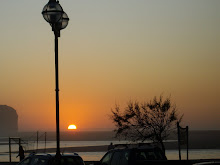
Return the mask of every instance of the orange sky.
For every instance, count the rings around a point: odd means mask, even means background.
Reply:
[[[220,1],[216,0],[210,1],[197,0],[193,1],[178,1],[170,0],[165,2],[159,1],[136,1],[104,2],[100,0],[86,1],[60,1],[70,20],[68,27],[62,31],[59,41],[60,87],[60,118],[61,130],[66,130],[69,124],[76,124],[79,130],[108,130],[114,127],[109,117],[111,110],[116,103],[124,107],[129,100],[143,101],[158,96],[162,93],[166,96],[170,96],[176,104],[180,112],[184,114],[184,123],[192,129],[220,129],[219,117],[220,113],[220,78],[219,74],[220,66],[220,30]],[[21,0],[17,2],[4,1],[1,6],[0,15],[2,21],[0,35],[0,104],[8,105],[16,109],[19,116],[19,131],[32,130],[55,130],[55,99],[54,56],[54,37],[50,27],[42,17],[41,12],[46,2],[42,0],[36,2]]]

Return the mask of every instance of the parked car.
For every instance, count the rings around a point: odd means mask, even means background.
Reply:
[[[58,159],[55,158],[55,154],[32,154],[17,164],[18,165],[85,165],[83,160],[78,154],[74,153],[75,154],[65,154],[61,155],[59,162]]]
[[[125,145],[121,147],[119,146],[115,148],[117,149],[113,149],[107,152],[100,161],[99,165],[131,165],[142,164],[146,164],[147,161],[162,161],[167,160],[166,156],[165,155],[159,147],[147,144],[140,144],[136,145]]]

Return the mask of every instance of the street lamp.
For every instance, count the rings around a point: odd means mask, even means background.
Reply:
[[[59,86],[58,61],[58,37],[60,37],[60,30],[61,30],[67,27],[69,19],[67,15],[63,10],[61,6],[57,0],[49,0],[49,1],[45,6],[43,9],[42,14],[44,18],[51,26],[54,33],[55,39],[55,72],[56,90],[55,88],[56,94],[56,133],[57,147],[56,156],[60,157],[60,138],[59,119]]]

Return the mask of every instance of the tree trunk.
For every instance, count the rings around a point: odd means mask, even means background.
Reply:
[[[162,149],[162,150],[165,156],[165,147],[163,141],[160,141],[160,142]]]

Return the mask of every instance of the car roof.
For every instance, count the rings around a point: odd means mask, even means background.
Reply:
[[[159,147],[158,146],[151,143],[136,143],[134,144],[116,144],[114,149],[158,149]]]
[[[35,156],[41,156],[50,157],[54,157],[57,155],[53,153],[33,153],[29,155],[30,157]],[[77,156],[80,157],[77,153],[65,153],[61,154],[61,157]]]

